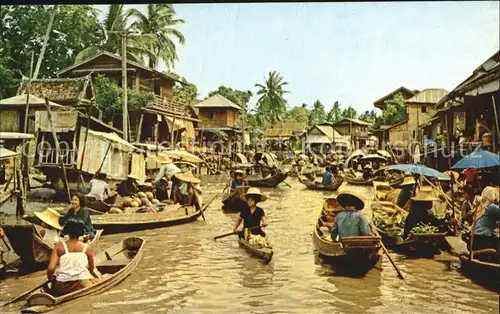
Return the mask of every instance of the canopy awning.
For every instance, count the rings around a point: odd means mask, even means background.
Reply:
[[[175,131],[179,130],[186,129],[186,127],[184,123],[184,120],[181,119],[176,117],[175,120]],[[170,132],[172,132],[174,128],[173,129],[174,123],[174,118],[166,115],[163,115],[163,117],[169,128]]]
[[[0,160],[2,160],[17,156],[18,154],[18,153],[7,149],[2,147],[0,147]]]
[[[120,137],[115,133],[108,133],[100,132],[92,130],[88,130],[89,134],[91,134],[105,140],[110,141],[113,148],[118,149],[124,151],[132,152],[133,151],[142,151],[133,145],[126,141]]]
[[[22,94],[24,95],[20,95],[0,100],[0,105],[5,106],[15,106],[22,107],[26,106],[26,104],[28,100],[27,94]],[[45,106],[46,104],[45,99],[43,99],[34,95],[30,94],[29,97],[29,105],[33,107],[38,107]],[[49,106],[50,106],[54,108],[67,108],[63,106],[58,104],[51,101],[49,101]]]

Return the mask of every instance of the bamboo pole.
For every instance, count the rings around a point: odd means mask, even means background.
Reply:
[[[171,135],[171,140],[173,141],[174,149],[175,151],[176,147],[176,142],[177,138],[175,134],[175,124],[177,115],[175,112],[174,115],[172,126]]]
[[[66,167],[65,169],[64,163],[60,157],[59,153],[60,151],[59,141],[58,141],[56,133],[53,127],[52,121],[52,117],[48,98],[46,97],[45,99],[49,125],[52,133],[53,138],[56,148],[56,158],[58,162],[62,168],[63,176],[63,183],[64,183],[68,198],[69,203],[71,201],[71,197],[66,171]]]
[[[54,5],[53,9],[45,35],[44,40],[36,66],[33,76],[33,79],[36,79],[43,59],[48,42],[52,28],[52,27],[55,17],[58,5]]]
[[[82,176],[82,171],[84,158],[86,150],[88,138],[88,134],[90,127],[91,117],[91,113],[93,105],[92,101],[87,112],[87,117],[88,119],[85,134],[84,140],[84,144],[81,161],[80,164],[78,173],[78,177],[77,190],[79,190],[80,184],[80,178],[84,178]],[[82,184],[84,183],[82,179]]]
[[[123,131],[122,138],[127,141],[128,141],[128,101],[128,97],[127,93],[128,89],[127,80],[127,36],[126,32],[121,34],[122,40],[122,65],[121,63],[122,71],[122,133]]]

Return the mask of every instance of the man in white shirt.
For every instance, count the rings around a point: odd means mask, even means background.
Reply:
[[[95,177],[95,178],[90,181],[91,189],[87,196],[93,197],[97,200],[99,201],[103,201],[109,197],[111,193],[110,192],[110,188],[108,184],[105,180],[106,180],[106,174],[102,173],[97,173]]]
[[[156,195],[158,200],[162,201],[168,198],[170,193],[167,192],[171,189],[168,189],[168,181],[172,181],[175,174],[182,172],[173,162],[170,158],[166,157],[167,158],[161,158],[158,162],[162,164],[157,175],[155,179]]]

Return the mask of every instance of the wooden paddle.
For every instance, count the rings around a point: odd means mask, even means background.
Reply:
[[[405,279],[396,265],[390,256],[386,247],[385,246],[381,240],[380,243],[384,252],[388,258],[397,273],[399,278],[403,280]],[[378,232],[376,227],[371,223],[370,224],[372,230],[375,234],[376,236],[380,236]]]
[[[214,241],[218,239],[232,235],[234,235],[238,234],[239,231],[235,231],[237,232],[233,232],[229,233],[214,237]],[[262,227],[260,226],[256,226],[254,227],[248,228],[248,230],[256,229],[257,228]]]
[[[221,194],[219,193],[217,193],[208,203],[203,206],[200,210],[201,215],[204,221],[206,221],[205,217],[203,212],[204,212],[213,201],[216,198]]]
[[[52,279],[48,279],[42,283],[34,288],[22,294],[14,299],[3,304],[2,305],[1,307],[4,307],[10,304],[15,303],[23,299],[35,291],[41,288],[45,285],[52,281]]]

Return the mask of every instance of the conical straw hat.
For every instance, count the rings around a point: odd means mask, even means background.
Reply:
[[[411,176],[407,176],[407,178],[406,176],[401,184],[401,186],[410,185],[414,185],[416,183],[415,179]]]
[[[55,229],[60,230],[62,230],[62,226],[59,223],[59,219],[60,215],[54,210],[49,208],[41,212],[36,212],[34,213],[36,217],[40,219],[41,221]]]
[[[337,196],[337,200],[340,205],[344,208],[347,206],[354,206],[358,210],[362,210],[365,206],[364,202],[360,196],[359,196],[354,192],[349,190],[345,190],[345,191],[338,194]]]
[[[435,194],[432,188],[424,186],[419,189],[414,197],[411,198],[412,200],[417,201],[437,201],[438,199],[435,195]]]
[[[247,196],[251,195],[255,195],[259,196],[260,200],[258,201],[262,202],[267,200],[267,197],[263,194],[261,192],[259,188],[251,187],[250,187],[246,193],[241,196],[246,200],[247,200]]]
[[[202,181],[193,175],[191,171],[185,171],[187,172],[179,173],[175,174],[175,177],[182,181],[186,182],[195,183],[199,183]]]

